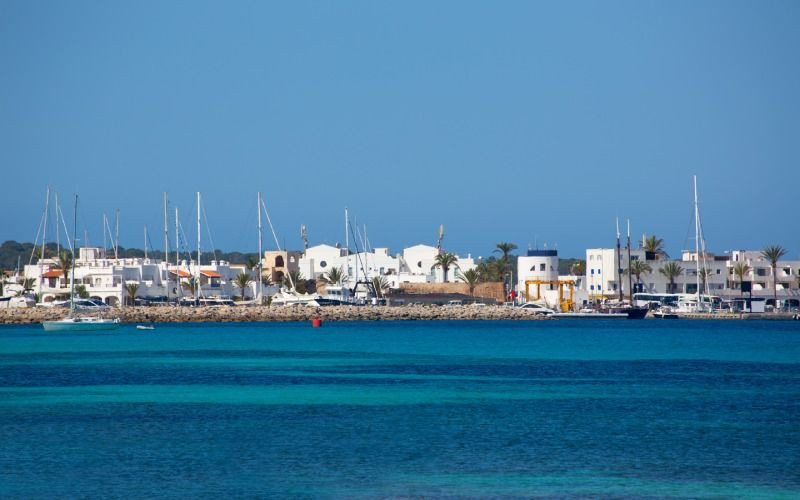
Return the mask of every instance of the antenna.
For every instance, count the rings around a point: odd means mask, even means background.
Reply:
[[[309,245],[307,230],[306,226],[304,224],[300,226],[300,234],[303,241],[304,247],[304,251],[308,249]]]

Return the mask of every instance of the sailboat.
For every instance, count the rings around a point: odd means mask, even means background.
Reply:
[[[695,248],[695,262],[696,290],[695,297],[681,297],[678,302],[676,312],[683,313],[687,313],[708,312],[712,311],[712,302],[713,298],[709,295],[706,283],[706,290],[701,290],[701,271],[707,274],[707,269],[705,263],[706,258],[705,243],[700,216],[698,200],[697,180],[697,176],[693,176],[694,204]],[[702,260],[702,269],[701,266],[701,258]],[[705,297],[702,292],[706,293]]]
[[[75,258],[72,259],[70,302],[70,312],[68,317],[60,320],[41,322],[45,331],[84,331],[107,330],[113,330],[118,328],[120,323],[120,319],[108,319],[95,316],[77,316],[74,297],[75,293]],[[75,238],[77,222],[77,208],[78,198],[76,194],[75,201],[75,210],[73,230],[73,242]]]

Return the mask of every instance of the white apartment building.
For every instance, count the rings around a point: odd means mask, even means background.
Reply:
[[[709,293],[713,295],[726,296],[739,295],[739,286],[733,270],[737,262],[744,262],[750,266],[750,272],[745,276],[745,280],[753,282],[754,295],[769,297],[772,293],[772,280],[770,263],[761,256],[761,251],[734,251],[722,256],[706,252],[704,261],[701,253],[700,269],[706,268],[705,282]],[[658,293],[696,293],[698,280],[703,287],[702,275],[698,278],[698,254],[693,251],[682,251],[681,259],[672,260],[658,257],[654,254],[640,249],[631,249],[631,261],[644,260],[652,270],[642,274],[638,286],[636,276],[631,277],[635,291]],[[585,286],[591,299],[611,298],[619,296],[619,286],[625,295],[629,293],[627,270],[627,250],[622,248],[620,275],[621,285],[617,274],[618,261],[616,248],[596,248],[586,250],[586,265]],[[800,261],[780,261],[777,268],[777,286],[779,299],[795,300],[800,296],[797,279],[800,274]],[[659,270],[671,262],[679,266],[681,272],[674,280],[674,289],[669,291],[669,280]]]
[[[234,277],[245,269],[240,266],[233,266],[225,261],[213,261],[208,265],[197,266],[194,261],[181,261],[178,265],[166,263],[160,260],[137,258],[108,259],[103,248],[79,248],[78,258],[75,262],[75,284],[83,286],[90,297],[100,300],[109,305],[120,305],[127,296],[125,285],[135,283],[138,287],[136,296],[145,299],[182,297],[191,294],[181,286],[200,274],[200,296],[229,296],[238,295],[242,292],[233,285]],[[46,303],[69,296],[71,271],[65,277],[57,262],[51,259],[44,259],[40,263],[24,266],[24,277],[33,279],[33,292],[40,295],[40,301]],[[255,287],[251,289],[245,295],[252,297]]]
[[[380,247],[368,252],[350,253],[346,249],[322,244],[307,249],[299,261],[299,270],[305,278],[318,279],[334,268],[341,268],[347,277],[346,285],[353,287],[357,281],[363,281],[365,273],[368,281],[377,276],[383,277],[388,281],[390,288],[399,288],[401,283],[441,283],[446,281],[442,268],[433,268],[439,250],[435,247],[424,245],[418,245],[404,249],[403,253],[392,256],[388,248]],[[463,272],[476,266],[471,256],[457,258],[458,269],[454,268],[448,270],[446,282],[457,282],[457,271]]]

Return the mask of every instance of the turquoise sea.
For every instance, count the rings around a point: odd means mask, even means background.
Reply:
[[[523,322],[429,322],[329,323],[316,330],[305,324],[166,324],[145,332],[126,325],[116,332],[46,333],[37,326],[0,326],[0,497],[127,497],[321,497],[326,498],[451,497],[800,498],[800,322],[736,321],[561,321]]]

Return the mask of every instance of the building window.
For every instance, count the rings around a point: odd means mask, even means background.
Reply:
[[[594,285],[590,285],[590,290],[594,290]]]
[[[324,260],[323,259],[320,263],[320,267],[323,268],[325,268],[327,266],[327,262]]]
[[[275,259],[275,267],[284,267],[284,260],[282,256],[277,256]]]
[[[594,275],[595,273],[595,271],[593,267],[591,270],[591,275]]]
[[[541,263],[540,266],[540,271],[545,271],[546,269],[546,265],[543,263]]]

